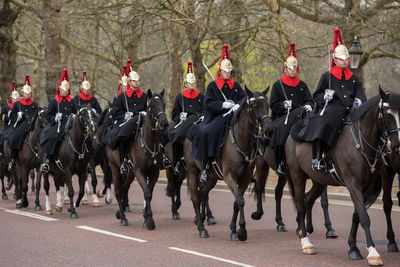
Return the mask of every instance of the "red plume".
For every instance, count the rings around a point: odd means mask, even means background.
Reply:
[[[16,90],[17,90],[16,84],[14,80],[12,83],[11,93]]]
[[[228,46],[227,44],[224,44],[223,47],[220,60],[219,62],[219,66],[217,72],[217,77],[221,76],[220,75],[220,68],[222,60],[226,58],[226,59],[230,59],[229,55]]]
[[[128,67],[125,65],[123,65],[123,68],[121,73],[121,77],[125,76],[123,75],[128,76],[129,74],[127,70]],[[121,89],[121,84],[119,84],[117,89],[118,93]],[[129,61],[131,60],[128,60],[128,63],[130,63]]]
[[[132,61],[133,60],[129,59],[127,61],[127,77],[132,70]]]
[[[342,44],[343,46],[344,44],[341,34],[341,30],[338,28],[337,27],[334,31],[333,49],[333,53],[335,49],[338,45]],[[332,56],[331,64],[332,68],[334,65],[334,61]]]
[[[30,78],[29,75],[26,75],[25,77],[25,81],[24,85],[28,85],[31,86],[30,82]]]
[[[85,69],[83,72],[82,82],[85,81],[89,80],[87,78],[87,73]]]
[[[69,90],[68,95],[69,95],[71,90],[69,79],[68,71],[67,69],[63,69],[62,75],[60,80],[59,83],[57,90],[57,94],[59,95],[59,88],[62,82],[62,81],[66,80],[68,82],[69,86]]]
[[[297,57],[295,49],[295,44],[296,43],[292,42],[291,41],[289,51],[286,58],[285,59],[285,63],[286,61],[289,56],[294,56],[297,60]],[[300,70],[299,65],[298,63],[297,69],[297,73],[300,73]],[[285,67],[284,65],[282,73],[283,72],[285,71]]]
[[[187,73],[188,74],[189,73],[193,73],[193,71],[192,62],[188,62]]]

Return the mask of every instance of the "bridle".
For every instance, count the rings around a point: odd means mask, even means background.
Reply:
[[[154,113],[151,107],[152,101],[159,99],[162,101],[161,97],[155,96],[154,97],[150,99],[148,104],[149,108],[147,110],[148,114],[149,113],[153,123],[154,123],[154,127],[152,127],[152,130],[155,131],[162,130],[159,128],[160,126],[159,120],[161,115],[166,114],[165,110],[159,111],[158,113]]]

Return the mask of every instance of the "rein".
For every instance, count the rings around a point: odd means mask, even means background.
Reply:
[[[78,159],[83,159],[85,155],[85,153],[89,151],[86,144],[86,140],[89,138],[90,132],[89,128],[88,123],[94,121],[89,111],[89,117],[88,121],[82,121],[80,114],[82,110],[89,110],[88,108],[84,107],[79,110],[77,116],[81,125],[84,126],[83,139],[81,149],[82,152],[79,152],[72,142],[69,130],[67,134],[68,136],[68,144],[72,150],[74,152],[78,155]],[[81,133],[72,127],[71,130],[79,134]],[[72,118],[75,119],[75,117]]]

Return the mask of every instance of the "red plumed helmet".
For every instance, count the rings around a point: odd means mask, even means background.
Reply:
[[[128,77],[129,75],[129,73],[133,70],[132,67],[132,61],[133,60],[129,59],[127,61],[127,67],[126,65],[127,69],[127,73],[126,73]]]
[[[300,69],[299,67],[297,58],[295,48],[295,43],[291,41],[289,51],[284,63],[283,72],[285,71],[285,67],[288,67],[293,70],[297,68],[297,73],[300,73]]]
[[[85,73],[87,73],[84,69],[83,74],[82,80],[81,84],[80,89],[89,90],[91,86],[87,78],[87,74]]]
[[[338,29],[337,27],[334,31],[333,51],[332,63],[331,64],[332,68],[335,64],[334,63],[334,57],[337,58],[344,60],[347,60],[350,56],[348,51],[343,41],[339,27]]]
[[[193,71],[192,62],[188,62],[187,71],[187,75],[189,73],[193,73]]]
[[[25,78],[24,87],[23,85],[22,91],[23,93],[28,94],[32,93],[31,85],[29,75],[26,75]]]
[[[220,75],[220,69],[221,69],[227,72],[231,72],[233,68],[230,59],[229,55],[228,46],[227,44],[224,44],[223,47],[220,60],[218,69],[217,73],[217,77],[221,76]]]
[[[70,93],[70,87],[68,71],[67,69],[63,69],[62,75],[60,80],[59,85],[57,89],[57,94],[60,95],[60,91],[59,93],[60,88],[64,90],[68,90],[68,96]]]
[[[30,79],[29,75],[27,75],[26,74],[25,79],[24,85],[28,85],[31,86]]]
[[[185,82],[191,83],[192,84],[196,82],[196,80],[193,69],[192,62],[188,62],[187,73],[185,77]]]
[[[17,90],[16,84],[15,81],[12,82],[11,93],[16,90]]]
[[[85,69],[83,72],[83,74],[82,81],[81,82],[85,81],[89,80],[87,78],[87,73]]]
[[[124,65],[123,64],[123,68],[121,73],[121,77],[119,85],[117,89],[118,92],[121,91],[121,85],[127,86],[128,84],[128,76],[129,74],[127,68],[128,70],[128,66]]]

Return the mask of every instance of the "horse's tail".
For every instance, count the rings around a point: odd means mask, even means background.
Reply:
[[[382,180],[381,176],[378,176],[377,180],[376,178],[372,189],[372,190],[364,201],[364,205],[368,208],[373,204],[379,195],[381,191],[382,187]]]

